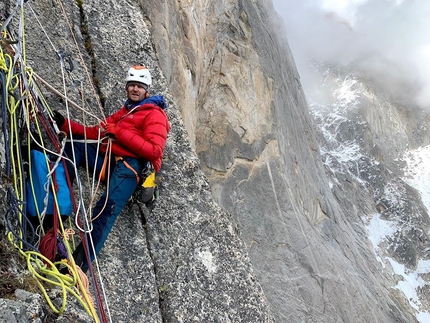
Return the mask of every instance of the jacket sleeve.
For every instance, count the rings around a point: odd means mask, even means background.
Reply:
[[[121,128],[117,135],[117,141],[123,146],[143,159],[153,162],[162,158],[168,133],[170,126],[165,112],[161,108],[156,107],[143,119],[141,123],[134,125],[138,131],[126,128]]]
[[[63,131],[69,134],[70,132],[74,135],[84,136],[84,133],[88,139],[99,139],[99,130],[103,132],[103,129],[99,125],[91,126],[85,126],[81,124],[69,119],[65,119],[65,121],[61,129]],[[124,113],[124,107],[115,113],[108,117],[105,122],[108,123],[117,123],[118,121]],[[70,121],[70,126],[69,124]]]
[[[92,139],[97,139],[98,137],[99,127],[98,125],[89,127],[86,127],[81,124],[69,119],[66,119],[61,129],[63,131],[67,133],[68,134],[70,134],[70,132],[74,135],[82,136],[86,135],[87,138]]]

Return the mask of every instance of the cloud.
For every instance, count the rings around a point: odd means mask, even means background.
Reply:
[[[305,90],[313,86],[314,77],[309,66],[310,59],[343,66],[351,65],[358,69],[368,77],[378,82],[380,86],[397,94],[401,93],[412,102],[424,107],[430,107],[430,21],[428,17],[430,13],[430,1],[425,0],[273,0],[275,8],[283,18],[287,32],[288,40],[299,70]]]

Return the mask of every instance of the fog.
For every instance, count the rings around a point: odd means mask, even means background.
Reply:
[[[306,92],[310,92],[315,83],[315,74],[310,66],[311,60],[322,61],[326,63],[344,66],[352,66],[363,75],[377,81],[381,86],[395,94],[401,93],[405,98],[422,107],[430,107],[430,0],[425,0],[273,0],[274,6],[284,21],[289,44],[292,51]]]

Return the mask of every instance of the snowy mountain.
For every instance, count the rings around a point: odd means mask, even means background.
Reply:
[[[321,153],[326,170],[331,180],[331,188],[334,192],[345,189],[344,183],[348,181],[348,197],[358,215],[356,221],[364,223],[382,271],[390,272],[396,283],[396,288],[402,292],[416,311],[416,318],[421,322],[429,322],[430,318],[429,298],[430,286],[429,230],[430,190],[430,150],[428,132],[428,117],[425,111],[416,112],[416,107],[408,107],[405,103],[386,96],[369,82],[339,69],[325,68],[321,63],[319,67],[322,76],[318,92],[309,97],[311,111],[319,136]],[[363,193],[373,197],[376,212],[356,198]]]

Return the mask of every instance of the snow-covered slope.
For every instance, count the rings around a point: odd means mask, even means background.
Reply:
[[[331,187],[334,192],[341,190],[345,191],[358,215],[355,220],[366,228],[377,258],[381,266],[381,271],[385,271],[393,276],[396,288],[402,292],[415,310],[417,321],[430,322],[429,292],[430,288],[430,263],[428,243],[430,199],[430,150],[428,134],[428,119],[424,111],[417,112],[416,107],[409,107],[391,97],[384,96],[370,81],[364,81],[353,75],[332,67],[323,69],[321,65],[322,74],[320,88],[308,98],[319,135],[323,160],[331,180]],[[357,197],[363,194],[373,195],[374,208],[363,204]],[[350,185],[344,186],[347,180]]]

